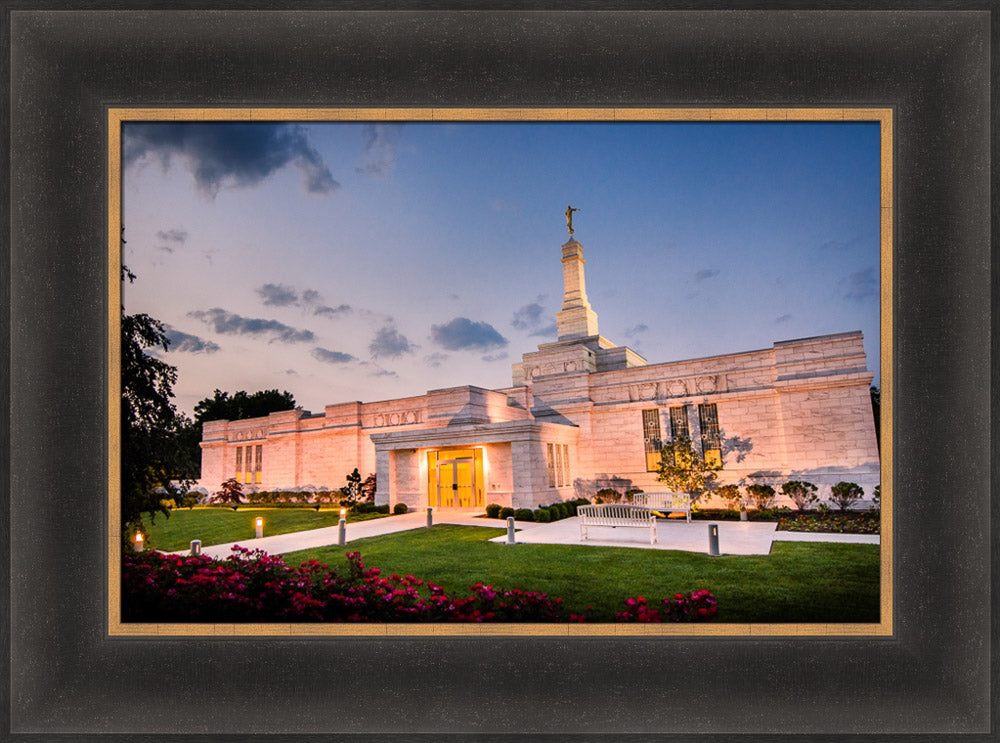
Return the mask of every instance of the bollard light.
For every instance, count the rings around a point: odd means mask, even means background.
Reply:
[[[507,517],[507,544],[515,544],[515,527],[514,523],[515,521],[514,517]]]
[[[255,534],[256,538],[263,538],[263,518],[258,516],[255,520]]]
[[[345,509],[343,506],[340,510],[340,519],[346,519],[347,511],[346,507]]]
[[[717,524],[708,524],[709,532],[709,556],[720,556],[719,543],[719,529]]]
[[[347,508],[341,508],[340,513],[338,540],[338,545],[343,547],[346,543],[346,516]]]
[[[193,556],[197,556],[201,555],[202,544],[201,540],[196,539],[190,541],[190,554]]]
[[[432,527],[433,523],[432,508],[427,506],[426,513],[426,524],[427,528]]]
[[[136,532],[134,539],[134,547],[136,552],[143,552],[144,548],[144,535],[140,532]]]

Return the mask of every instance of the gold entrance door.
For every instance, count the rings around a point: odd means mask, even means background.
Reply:
[[[443,508],[472,508],[483,505],[482,480],[482,453],[478,450],[448,450],[429,453],[428,464],[433,477],[430,493],[430,505]]]

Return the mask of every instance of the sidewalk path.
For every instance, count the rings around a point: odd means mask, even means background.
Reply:
[[[775,522],[759,522],[657,521],[657,544],[650,544],[647,530],[627,528],[590,527],[588,540],[581,540],[578,518],[572,517],[551,523],[515,522],[517,544],[569,544],[591,546],[631,547],[645,549],[674,550],[709,553],[708,524],[715,523],[719,528],[720,553],[734,555],[769,554],[773,541],[826,542],[880,544],[880,535],[836,534],[800,532],[777,532]],[[250,549],[261,549],[270,554],[281,554],[306,549],[338,545],[339,525],[316,529],[203,547],[202,553],[215,559],[228,557],[234,544]],[[346,543],[360,539],[422,528],[426,526],[426,512],[416,512],[346,524]],[[506,528],[506,520],[485,518],[477,511],[440,510],[433,513],[433,523],[498,528]],[[489,540],[495,543],[505,544],[508,538],[505,534]],[[173,554],[188,554],[189,550],[181,550]]]

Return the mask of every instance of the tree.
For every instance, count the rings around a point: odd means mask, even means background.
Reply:
[[[234,478],[230,478],[221,484],[221,489],[213,494],[213,501],[221,503],[230,503],[236,505],[242,503],[242,488],[240,483]]]
[[[169,517],[169,509],[161,502],[167,499],[182,499],[191,483],[186,474],[190,469],[189,456],[177,437],[189,419],[178,413],[172,401],[174,384],[177,376],[176,368],[147,353],[146,349],[161,348],[166,351],[169,344],[163,324],[146,314],[126,315],[122,306],[121,325],[121,479],[122,539],[127,542],[131,533],[142,528],[142,514],[148,513],[153,521],[158,512]],[[133,281],[135,276],[127,267],[122,266],[122,281]]]
[[[832,486],[831,491],[831,499],[838,507],[839,511],[845,511],[855,502],[864,496],[864,491],[858,484],[842,481]]]
[[[814,484],[803,481],[787,481],[781,487],[781,492],[792,500],[800,511],[803,511],[807,505],[811,505],[817,502],[818,498],[816,494],[817,488]]]
[[[707,461],[702,454],[695,450],[690,439],[684,436],[679,436],[661,449],[661,458],[658,480],[665,483],[672,491],[688,493],[694,502],[702,495],[711,490],[718,476],[717,471],[722,467],[721,462]]]
[[[870,389],[870,394],[874,420],[877,446],[880,452],[880,388],[873,385]]]
[[[352,506],[357,502],[362,491],[362,479],[357,468],[355,468],[346,478],[346,486],[339,488],[344,498],[341,502],[343,505]]]
[[[200,473],[201,452],[200,445],[203,435],[203,422],[215,420],[239,420],[266,416],[270,413],[294,409],[296,405],[293,395],[289,391],[263,390],[249,394],[245,391],[241,390],[231,394],[215,389],[212,397],[203,399],[194,406],[194,420],[187,423],[180,433],[180,438],[192,464],[192,469],[187,474],[193,479],[197,479]]]
[[[361,483],[360,490],[360,496],[362,501],[369,502],[374,502],[375,497],[377,490],[377,475],[373,473],[368,475],[366,479]]]

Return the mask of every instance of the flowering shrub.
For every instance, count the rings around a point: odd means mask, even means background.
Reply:
[[[616,620],[624,622],[662,623],[667,622],[711,622],[717,614],[717,599],[707,590],[698,590],[686,595],[679,593],[663,599],[659,605],[650,605],[643,596],[625,599],[626,611],[616,612]]]
[[[813,532],[867,534],[880,534],[880,517],[878,512],[843,513],[829,511],[814,513],[797,513],[779,518],[777,530],[782,531]]]
[[[468,597],[448,596],[442,587],[411,575],[382,577],[380,569],[365,567],[358,552],[347,553],[348,567],[346,575],[310,559],[297,568],[288,567],[280,557],[236,546],[228,560],[215,561],[206,556],[165,555],[154,551],[123,555],[123,617],[125,621],[164,622],[239,622],[243,621],[336,622],[584,622],[589,616],[566,612],[562,600],[543,593],[499,589],[479,582],[471,586]],[[640,616],[630,608],[619,617],[619,621],[706,621],[715,615],[715,600],[707,591],[697,591],[686,597],[679,594],[664,601],[664,608]]]

